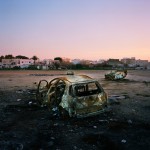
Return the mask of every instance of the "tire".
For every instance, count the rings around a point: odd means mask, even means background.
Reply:
[[[60,118],[65,119],[69,119],[70,117],[68,111],[63,108],[60,106],[59,107],[59,114]]]
[[[38,103],[38,105],[42,106],[40,105],[42,105],[44,100],[42,98],[42,94],[41,93],[37,93],[36,95],[36,99]]]

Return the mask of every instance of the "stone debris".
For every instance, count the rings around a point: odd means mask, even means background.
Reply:
[[[122,138],[121,143],[126,143],[126,141],[127,140],[123,139]]]
[[[112,105],[113,104],[120,104],[120,100],[122,100],[128,98],[128,96],[126,95],[112,95],[108,97],[108,104]]]
[[[16,93],[23,93],[23,90],[17,90]]]
[[[128,120],[128,123],[131,124],[133,123],[132,120]]]
[[[21,99],[17,99],[17,101],[21,101]]]
[[[31,105],[32,103],[32,101],[31,101],[27,104]]]

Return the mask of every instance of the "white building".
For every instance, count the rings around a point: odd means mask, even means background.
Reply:
[[[34,60],[32,59],[2,59],[2,67],[5,68],[14,68],[15,67],[26,68],[33,64],[34,64]]]
[[[146,67],[148,64],[148,60],[142,60],[138,59],[137,61],[136,59],[136,65],[140,66],[141,67]]]
[[[150,61],[147,65],[147,69],[150,70]]]
[[[72,62],[72,63],[76,65],[76,64],[80,64],[81,62],[81,60],[79,59],[74,59],[70,61]]]
[[[121,63],[122,61],[123,63],[128,65],[130,67],[136,67],[136,61],[135,57],[130,57],[132,58],[125,58],[121,59]]]
[[[49,59],[43,59],[45,60],[41,61],[43,64],[48,65],[52,65],[54,61],[55,60]]]
[[[2,69],[2,62],[0,62],[0,69]]]
[[[97,63],[100,64],[104,63],[106,60],[102,59],[99,59]]]

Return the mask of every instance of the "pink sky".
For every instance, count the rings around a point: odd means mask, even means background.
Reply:
[[[0,16],[1,20],[0,29],[0,55],[13,54],[14,56],[19,55],[23,55],[29,57],[36,55],[41,59],[48,58],[61,57],[87,59],[95,60],[112,58],[135,57],[138,59],[150,60],[150,10],[150,1],[146,0],[130,0],[122,1],[116,0],[112,1],[110,0],[106,1],[92,0],[63,0],[65,1],[57,0],[47,0],[43,1],[39,0],[28,0],[24,1],[14,0],[9,0],[5,1],[0,1]]]

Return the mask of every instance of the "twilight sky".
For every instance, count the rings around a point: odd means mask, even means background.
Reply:
[[[23,55],[29,57],[35,55],[41,59],[59,57],[75,58],[96,60],[101,59],[131,57],[136,57],[136,59],[146,59],[150,61],[150,0],[0,0],[0,55],[13,54],[14,56],[19,55]]]

